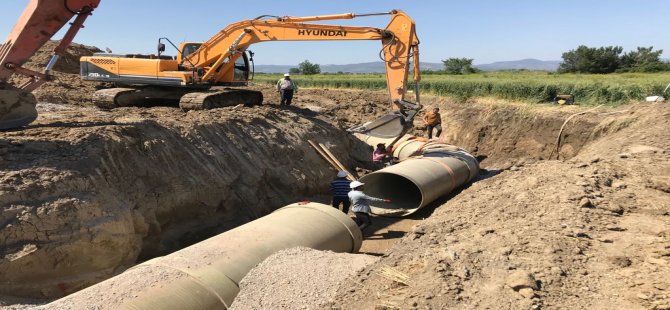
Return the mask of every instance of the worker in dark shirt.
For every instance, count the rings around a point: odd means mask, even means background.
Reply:
[[[343,206],[342,210],[346,215],[348,212],[351,204],[349,199],[348,194],[350,190],[350,185],[351,181],[346,178],[348,174],[346,171],[342,170],[337,173],[337,178],[331,182],[330,187],[333,195],[332,206],[338,210],[341,203]]]

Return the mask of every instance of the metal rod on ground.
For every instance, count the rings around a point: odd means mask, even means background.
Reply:
[[[350,175],[352,180],[352,181],[357,179],[344,167],[344,166],[330,151],[324,144],[320,143],[319,144],[320,146],[341,169],[342,170],[347,172],[349,177]]]

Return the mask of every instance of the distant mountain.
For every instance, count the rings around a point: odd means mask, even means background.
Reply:
[[[479,64],[474,66],[484,71],[511,70],[525,69],[528,70],[535,70],[556,71],[561,61],[545,61],[534,59],[522,59],[524,60],[496,62],[488,64]],[[376,62],[371,62],[352,64],[337,65],[333,64],[320,65],[322,72],[333,73],[341,72],[348,73],[384,73],[384,63],[380,61]],[[298,67],[296,65],[255,65],[256,72],[265,73],[281,73],[288,72],[290,68]],[[421,70],[431,70],[435,71],[444,69],[443,63],[434,63],[426,62],[421,64]]]
[[[385,69],[384,62],[378,61],[380,62],[371,62],[339,65],[333,64],[320,65],[322,72],[333,73],[341,72],[348,73],[383,73]],[[288,72],[290,68],[298,67],[296,65],[256,65],[255,68],[256,72],[267,73],[281,73]],[[423,70],[439,70],[443,67],[442,63],[422,63],[421,65]]]
[[[560,65],[561,61],[546,61],[535,59],[521,59],[523,60],[509,61],[504,61],[496,62],[488,64],[483,64],[475,65],[475,67],[481,70],[486,71],[513,70],[525,69],[528,70],[556,71]]]

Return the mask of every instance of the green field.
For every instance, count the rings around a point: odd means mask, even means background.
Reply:
[[[650,95],[660,95],[665,87],[670,81],[670,73],[630,73],[601,75],[589,74],[558,74],[546,72],[496,72],[461,75],[428,74],[422,76],[421,87],[422,93],[448,97],[460,101],[478,97],[485,97],[533,103],[551,102],[557,94],[573,94],[578,104],[589,105],[603,104],[608,105],[618,105],[641,100]],[[366,89],[386,89],[385,76],[381,74],[320,74],[310,76],[298,75],[294,77],[299,86],[308,87]],[[254,81],[263,84],[274,84],[282,76],[278,74],[256,74]],[[670,98],[670,93],[664,95]]]

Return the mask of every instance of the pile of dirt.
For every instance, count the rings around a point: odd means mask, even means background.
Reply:
[[[39,102],[81,105],[91,105],[91,95],[96,89],[96,84],[82,81],[79,76],[80,68],[79,58],[83,56],[89,56],[102,51],[96,47],[72,43],[56,63],[52,72],[56,79],[52,81],[47,82],[37,89],[34,93]],[[38,72],[42,72],[51,58],[53,51],[61,41],[49,41],[33,55],[24,67]],[[28,79],[27,78],[15,75],[9,80],[13,85],[19,85]]]
[[[274,254],[250,271],[240,283],[240,291],[230,309],[323,309],[327,303],[332,303],[337,290],[345,280],[353,276],[363,268],[375,262],[377,258],[366,255],[328,252],[299,247],[281,251]],[[290,286],[290,290],[285,289]]]
[[[102,52],[99,48],[92,46],[88,46],[76,43],[71,43],[66,50],[53,67],[53,71],[70,74],[79,74],[80,70],[79,59],[84,56],[91,56],[95,53]],[[60,40],[52,40],[43,45],[30,59],[23,67],[38,71],[44,69],[51,58],[56,47],[60,44]]]
[[[58,297],[115,274],[140,260],[162,255],[259,217],[303,197],[327,192],[334,171],[309,147],[308,139],[324,143],[346,164],[351,163],[348,154],[355,140],[323,120],[308,115],[297,109],[277,109],[271,106],[229,108],[185,113],[175,108],[120,109],[107,112],[92,108],[39,104],[40,117],[36,122],[21,130],[0,133],[0,243],[3,250],[0,256],[0,294],[33,297]]]

